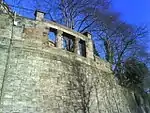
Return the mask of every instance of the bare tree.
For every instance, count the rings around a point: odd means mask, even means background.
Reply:
[[[99,17],[97,19],[97,23],[92,32],[96,35],[99,40],[103,42],[104,46],[105,54],[105,59],[112,64],[115,64],[115,70],[117,69],[126,58],[130,57],[130,55],[128,54],[136,54],[136,51],[133,52],[133,50],[138,49],[140,50],[145,49],[141,47],[143,46],[139,46],[139,42],[140,42],[144,40],[147,34],[147,30],[146,26],[136,26],[130,25],[124,22],[120,21],[119,16],[114,14],[108,14],[107,16],[103,15],[104,20]],[[96,14],[101,15],[101,11]]]
[[[74,112],[77,113],[81,113],[79,112],[86,113],[90,113],[92,100],[92,95],[94,90],[94,86],[96,81],[97,80],[95,76],[90,75],[83,73],[82,74],[82,69],[78,67],[82,66],[81,65],[81,64],[77,62],[74,64],[75,66],[73,69],[74,74],[69,76],[68,81],[67,87],[68,97],[70,98],[69,105],[71,105]]]
[[[71,102],[74,109],[74,111],[75,113],[81,111],[83,113],[90,113],[90,107],[91,95],[93,87],[92,81],[90,82],[86,76],[82,74],[78,75],[74,75],[73,79],[71,80],[69,80],[68,87],[69,96],[70,96],[72,102]]]
[[[93,25],[95,21],[91,19],[95,12],[95,10],[101,7],[101,11],[102,10],[107,8],[105,7],[109,5],[109,1],[107,0],[93,0],[95,1],[87,0],[60,0],[59,7],[59,9],[61,13],[63,20],[62,18],[62,23],[68,27],[72,29],[74,29],[80,32],[82,32],[86,30],[88,30],[86,29],[92,26],[90,25]]]

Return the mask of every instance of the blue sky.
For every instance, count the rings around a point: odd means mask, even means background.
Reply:
[[[150,27],[150,0],[112,0],[112,9],[120,13],[122,19],[128,22],[128,23],[135,24],[139,24],[137,25],[144,24],[149,24]],[[30,0],[25,0],[21,1],[22,6],[29,9],[35,9],[32,7],[34,7],[32,3],[34,1]],[[3,0],[8,2],[7,3],[11,4],[15,5],[14,4],[18,3],[19,0]]]
[[[132,24],[141,24],[145,23],[146,24],[150,24],[150,0],[113,0],[112,8],[117,11],[121,13],[121,18],[126,21]]]
[[[112,0],[112,9],[115,11],[119,12],[122,20],[126,21],[128,23],[136,25],[141,25],[145,24],[148,25],[149,29],[150,32],[150,0]],[[24,0],[22,3],[23,7],[27,7],[29,8],[30,6],[30,9],[35,9],[32,7],[34,7],[32,3],[29,3],[33,0]],[[6,1],[10,4],[14,4],[18,2],[18,0],[5,0]],[[24,15],[30,15],[28,14],[33,12],[31,11],[27,11],[29,12],[24,12]],[[150,49],[150,41],[149,43],[149,51]],[[150,34],[149,37],[146,37],[150,39]],[[28,2],[28,6],[27,4]],[[34,16],[33,14],[32,16]]]
[[[148,25],[148,29],[150,32],[150,0],[113,0],[112,9],[120,13],[121,19],[131,24],[137,25],[141,25],[145,24]],[[149,43],[149,51],[150,49],[150,41]],[[150,34],[149,37],[146,37],[150,39]]]

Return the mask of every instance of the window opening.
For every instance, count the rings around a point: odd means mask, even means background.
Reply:
[[[73,36],[65,34],[63,36],[63,49],[68,50],[66,51],[74,52],[74,40]]]
[[[56,43],[56,30],[51,28],[50,29],[48,33],[48,40],[54,44]]]
[[[81,40],[79,42],[79,54],[82,56],[86,57],[86,48],[85,41]]]

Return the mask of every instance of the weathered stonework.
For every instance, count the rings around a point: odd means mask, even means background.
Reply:
[[[50,27],[54,28],[61,31],[65,32],[86,41],[90,41],[88,46],[92,46],[91,40],[87,37],[81,34],[71,30],[63,26],[57,24],[53,22],[46,22],[31,20],[25,18],[17,17],[16,21],[19,21],[17,26],[14,26],[12,21],[7,15],[3,14],[0,17],[0,90],[0,113],[83,113],[83,106],[80,106],[83,98],[90,99],[88,106],[89,106],[87,113],[138,113],[137,108],[138,107],[136,103],[132,93],[121,87],[117,85],[113,77],[112,73],[110,69],[110,64],[102,60],[95,57],[95,61],[93,57],[92,47],[87,51],[90,57],[86,58],[78,55],[77,52],[77,47],[74,54],[72,53],[61,49],[61,44],[59,43],[55,47],[51,46],[46,46],[46,43],[48,40],[46,36],[47,32],[46,29]],[[60,38],[61,36],[61,32],[58,33]],[[76,42],[76,46],[78,45],[78,39]],[[83,92],[87,94],[83,97]],[[85,90],[80,91],[82,87]],[[90,93],[89,98],[87,95]],[[60,39],[58,39],[60,43]]]

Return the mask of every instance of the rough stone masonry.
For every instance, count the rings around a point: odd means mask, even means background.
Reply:
[[[138,106],[135,99],[133,94],[127,90],[117,85],[113,77],[112,73],[110,69],[110,64],[93,56],[93,48],[92,44],[91,35],[87,33],[84,35],[76,32],[68,28],[58,24],[54,22],[48,22],[43,19],[44,13],[36,11],[36,20],[33,20],[17,16],[14,21],[6,14],[0,14],[0,113],[147,113],[144,109],[146,103],[142,102],[143,106]],[[63,49],[63,36],[71,37],[73,48],[72,52]],[[54,31],[56,38],[55,42],[48,40],[48,32]],[[86,54],[82,54],[84,49],[85,53]]]

